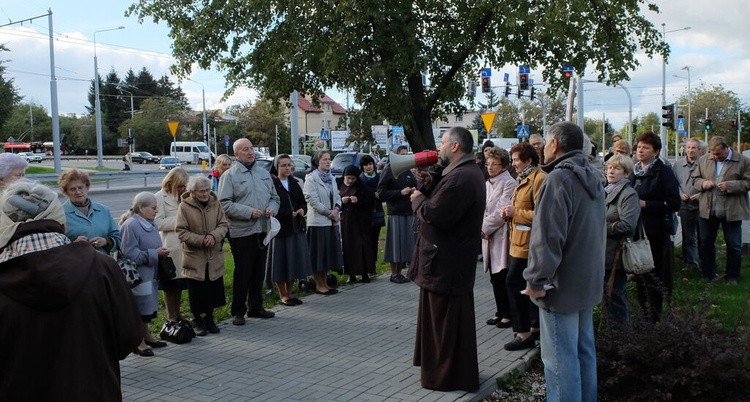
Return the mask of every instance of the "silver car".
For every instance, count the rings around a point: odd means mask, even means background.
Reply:
[[[43,160],[43,157],[39,154],[34,153],[30,152],[21,152],[17,155],[22,157],[29,163],[36,162],[41,164]]]

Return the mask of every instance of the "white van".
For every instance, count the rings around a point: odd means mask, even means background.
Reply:
[[[198,164],[205,160],[208,163],[212,163],[215,158],[209,148],[204,142],[196,141],[195,142],[189,141],[177,141],[171,143],[170,155],[178,158],[180,162],[189,164],[194,163]]]

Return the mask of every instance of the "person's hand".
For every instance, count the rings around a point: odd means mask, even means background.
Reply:
[[[725,182],[721,182],[716,185],[719,189],[720,191],[725,192],[727,191],[727,183]]]
[[[269,207],[265,209],[265,217],[271,217],[273,214],[273,209]]]
[[[263,215],[263,212],[260,210],[256,208],[254,208],[251,215],[252,219],[257,219]]]
[[[342,204],[344,204],[348,202],[350,197],[346,196],[341,198],[342,202]]]
[[[646,205],[646,201],[642,200],[639,200],[639,204],[641,208],[646,208],[647,204]]]
[[[205,247],[210,248],[214,246],[216,242],[215,238],[211,235],[209,234],[204,237],[204,239],[203,243]]]
[[[406,187],[400,191],[402,195],[407,195],[411,194],[414,190],[412,187]]]
[[[508,205],[503,208],[501,212],[501,216],[507,221],[512,220],[512,219],[514,215],[514,206],[512,205]]]
[[[337,209],[333,209],[329,211],[328,217],[329,219],[335,221],[336,221],[336,217],[337,219],[339,215],[339,210]]]
[[[698,200],[700,198],[700,194],[695,194],[691,196],[690,195],[690,199],[691,201]]]
[[[488,236],[483,232],[481,232],[481,238],[485,240],[489,240],[489,236]]]
[[[411,193],[410,197],[410,201],[412,202],[419,196],[423,194],[419,191],[419,190],[415,190]]]
[[[157,249],[157,255],[160,257],[166,257],[170,255],[169,249],[168,249],[164,247],[161,247]]]
[[[356,196],[350,196],[349,199],[350,202],[353,203],[357,203],[358,199]]]
[[[294,212],[293,216],[304,216],[304,210],[300,208],[299,210],[298,208],[298,210]]]
[[[420,170],[417,174],[415,174],[416,181],[421,185],[426,188],[430,188],[432,181],[432,177],[428,171],[424,171]]]
[[[525,290],[525,294],[531,298],[533,298],[537,299],[542,298],[546,296],[546,290],[535,290],[531,289],[527,284],[527,286]]]
[[[710,189],[714,187],[714,183],[710,180],[707,180],[702,183],[702,187],[705,191],[706,190]]]
[[[683,193],[681,193],[681,197],[682,201],[687,201],[689,200],[689,196],[687,194]]]
[[[83,235],[79,236],[73,241],[76,242],[88,242],[90,243],[88,238],[85,236],[81,236]]]
[[[90,244],[96,248],[101,248],[105,246],[106,246],[107,242],[105,238],[101,237],[95,237],[88,240]]]

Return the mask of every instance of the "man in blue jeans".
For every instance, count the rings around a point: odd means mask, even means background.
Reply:
[[[716,250],[715,243],[719,226],[722,226],[726,243],[727,255],[725,280],[731,284],[736,284],[739,278],[741,262],[741,221],[750,219],[750,211],[748,203],[748,191],[750,191],[750,159],[731,149],[723,137],[715,136],[709,142],[710,153],[700,158],[698,165],[692,175],[694,188],[700,192],[699,204],[700,218],[699,225],[701,248],[701,266],[704,278],[708,281],[713,281],[716,277]]]
[[[590,144],[584,149],[583,144],[589,142],[579,127],[569,122],[561,122],[549,127],[544,152],[546,165],[541,167],[548,175],[540,191],[530,239],[528,267],[524,271],[527,287],[525,292],[540,309],[541,354],[544,365],[548,401],[597,401],[596,357],[593,324],[593,307],[602,300],[605,251],[605,192],[600,180],[600,174],[591,167],[585,155],[590,154]]]

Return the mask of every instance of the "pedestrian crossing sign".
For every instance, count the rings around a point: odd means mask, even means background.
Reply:
[[[528,138],[529,136],[529,126],[527,125],[520,125],[518,126],[517,127],[517,138]]]
[[[677,127],[676,131],[679,133],[684,133],[686,132],[685,127],[685,123],[684,118],[678,118],[677,121]]]

